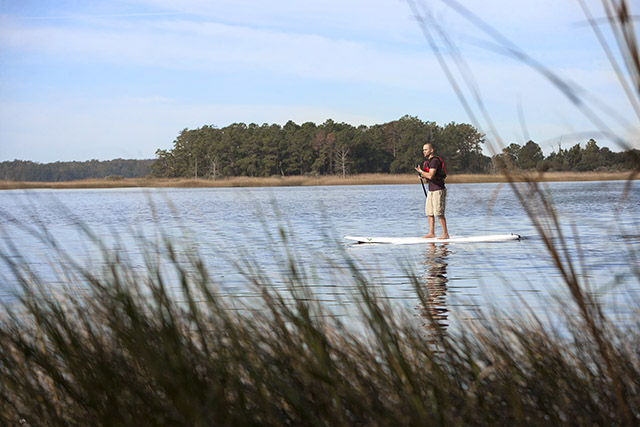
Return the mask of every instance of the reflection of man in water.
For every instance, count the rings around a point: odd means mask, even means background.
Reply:
[[[447,257],[449,253],[449,248],[445,245],[438,245],[431,243],[425,255],[425,263],[428,267],[425,277],[426,292],[425,293],[424,306],[420,307],[421,311],[421,315],[427,319],[425,327],[435,334],[435,328],[438,326],[444,330],[448,325],[447,321],[448,311],[446,304],[447,282]]]

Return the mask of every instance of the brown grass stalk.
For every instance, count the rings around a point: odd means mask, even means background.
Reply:
[[[198,179],[128,178],[116,181],[95,179],[59,182],[38,182],[6,181],[0,180],[0,190],[31,189],[68,189],[101,188],[214,188],[237,187],[275,187],[300,186],[368,185],[384,185],[415,184],[419,182],[414,174],[361,174],[344,177],[335,175],[315,177],[303,176],[275,177],[262,178],[254,177],[233,177],[216,180]],[[629,172],[540,172],[531,171],[507,178],[501,174],[450,174],[447,178],[447,184],[470,183],[500,183],[515,180],[522,182],[534,178],[540,182],[569,181],[600,181],[640,179]]]

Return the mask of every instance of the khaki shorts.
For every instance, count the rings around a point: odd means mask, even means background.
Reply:
[[[429,191],[427,197],[425,205],[425,214],[428,216],[445,216],[446,194],[446,187],[445,189],[434,191]]]

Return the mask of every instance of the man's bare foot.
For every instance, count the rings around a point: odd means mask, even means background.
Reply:
[[[427,234],[421,237],[424,238],[434,238],[435,236],[435,234],[433,233],[429,234]]]
[[[443,239],[448,239],[451,237],[447,234],[445,235],[443,235],[438,238],[438,239],[442,240]]]

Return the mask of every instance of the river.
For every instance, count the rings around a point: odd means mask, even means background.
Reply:
[[[429,310],[443,325],[456,324],[475,318],[479,312],[497,309],[508,316],[530,310],[544,318],[556,318],[559,305],[569,300],[568,292],[537,231],[507,184],[452,184],[448,186],[447,216],[450,235],[472,235],[514,233],[524,236],[521,241],[475,244],[355,245],[342,239],[343,235],[395,236],[419,236],[426,233],[423,192],[419,185],[388,185],[262,188],[18,190],[0,192],[0,236],[5,259],[25,263],[42,274],[54,293],[61,280],[54,272],[61,262],[48,245],[28,231],[29,226],[47,230],[71,258],[92,265],[99,257],[99,251],[78,228],[85,226],[107,244],[131,258],[133,265],[142,268],[145,250],[140,236],[153,240],[160,235],[170,238],[184,254],[199,253],[214,280],[225,294],[248,302],[259,295],[249,284],[237,262],[249,260],[276,289],[286,287],[286,278],[281,277],[288,251],[293,254],[309,275],[307,283],[316,299],[337,316],[349,316],[357,301],[349,271],[345,269],[345,256],[351,258],[385,296],[391,305],[417,319]],[[566,241],[566,255],[574,262],[585,287],[602,302],[608,315],[622,322],[634,315],[640,293],[640,280],[637,273],[640,242],[640,181],[630,183],[611,181],[550,183],[543,186],[553,200]],[[5,261],[0,267],[0,300],[11,303],[15,281]],[[409,275],[414,274],[429,296],[426,307],[419,303]],[[287,242],[283,244],[280,229],[284,229]]]

